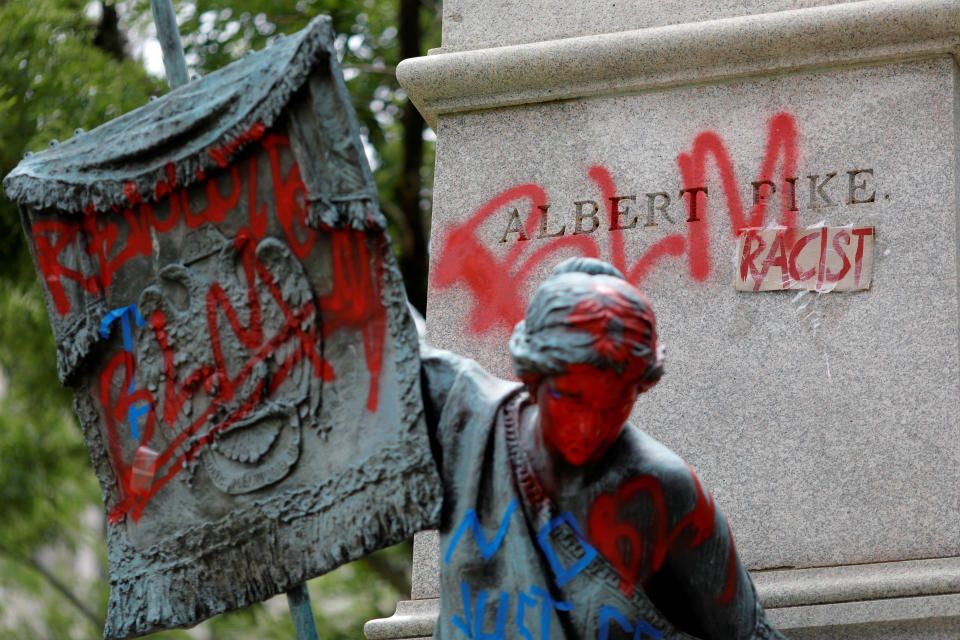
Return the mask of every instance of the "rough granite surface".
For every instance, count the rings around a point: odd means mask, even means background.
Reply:
[[[784,569],[753,572],[752,577],[764,607],[796,607],[814,604],[887,599],[914,596],[954,594],[960,593],[960,557],[905,561],[806,569]]]
[[[368,640],[383,640],[403,638],[421,638],[430,637],[440,612],[439,599],[428,599],[426,600],[406,600],[398,602],[394,615],[389,618],[368,621],[364,626],[364,634]]]
[[[576,2],[561,0],[537,0],[519,3],[509,0],[489,0],[482,2],[471,0],[448,0],[443,4],[442,25],[442,50],[470,49],[653,27],[837,4],[843,0],[605,0],[583,0]]]
[[[632,420],[680,454],[702,477],[729,518],[745,563],[751,568],[806,567],[960,555],[960,494],[944,488],[960,486],[958,327],[956,183],[956,65],[949,55],[911,62],[831,70],[448,116],[439,120],[427,335],[434,344],[473,357],[500,376],[512,376],[506,340],[530,293],[557,262],[573,254],[594,252],[631,272],[651,300],[667,352],[667,374],[659,386],[638,402]],[[789,188],[783,178],[795,178],[796,224],[873,225],[877,233],[872,290],[860,293],[737,293],[733,288],[735,238],[731,219],[752,217],[753,183],[767,176],[778,185],[762,223],[779,221]],[[698,221],[689,223],[683,187],[706,186],[709,196],[699,195]],[[621,202],[621,225],[635,228],[609,231],[609,196],[636,196]],[[539,238],[540,204],[549,204],[548,235],[567,225],[562,238]],[[649,218],[648,199],[657,192],[670,195],[672,205]],[[599,205],[597,230],[574,235],[579,200],[582,231],[592,228],[590,200]],[[515,207],[530,236],[523,242],[511,220]]]
[[[435,530],[428,530],[416,534],[414,537],[411,599],[423,599],[438,598],[440,594],[440,587],[439,574],[440,570],[439,551],[439,532]]]
[[[880,638],[902,640],[955,640],[960,629],[960,616],[955,615],[960,605],[960,594],[915,598],[904,598],[852,603],[843,603],[805,607],[793,607],[768,611],[769,618],[791,640],[874,640]]]

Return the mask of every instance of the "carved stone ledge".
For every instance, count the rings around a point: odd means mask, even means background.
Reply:
[[[776,628],[794,638],[828,639],[895,638],[899,640],[944,640],[956,638],[957,631],[960,627],[960,594],[877,600],[767,609],[768,619]]]
[[[432,635],[440,612],[439,597],[440,593],[439,534],[438,530],[425,530],[415,534],[413,544],[412,599],[398,602],[394,615],[388,618],[369,620],[364,626],[364,634],[368,640],[399,640],[403,639],[428,640]]]
[[[960,623],[960,558],[935,559],[800,569],[791,569],[750,572],[772,625],[799,638],[868,638],[885,637],[902,639],[954,638]]]
[[[389,618],[371,620],[365,623],[363,630],[367,640],[393,640],[408,639],[425,640],[431,637],[438,618],[440,609],[439,598],[432,598],[420,600],[408,600],[398,602],[394,615]]]
[[[436,128],[438,115],[615,93],[658,90],[687,84],[713,82],[723,79],[858,64],[870,64],[956,53],[960,47],[960,0],[916,0],[912,2],[871,0],[604,34],[432,55],[404,60],[396,69],[399,82],[432,127]]]
[[[755,571],[750,572],[762,603],[766,609],[915,597],[960,594],[960,557],[814,568]]]

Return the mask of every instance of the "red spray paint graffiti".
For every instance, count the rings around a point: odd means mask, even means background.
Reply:
[[[296,162],[284,163],[281,153],[291,143],[283,133],[267,132],[261,123],[226,145],[209,153],[226,171],[219,181],[199,174],[200,184],[192,189],[204,193],[207,206],[193,211],[187,187],[177,186],[175,167],[167,164],[166,177],[155,186],[156,202],[146,202],[131,182],[123,190],[129,206],[112,211],[123,220],[88,209],[83,218],[39,221],[31,229],[39,266],[57,312],[64,316],[72,310],[67,287],[75,286],[94,296],[105,296],[121,269],[133,259],[154,253],[154,234],[165,234],[181,223],[192,229],[209,224],[219,224],[236,211],[246,187],[247,223],[234,238],[241,282],[246,292],[243,311],[236,308],[219,282],[214,282],[206,289],[202,319],[209,337],[210,359],[187,372],[176,366],[179,355],[164,311],[153,311],[142,330],[150,333],[162,357],[162,384],[154,391],[136,387],[136,360],[132,348],[116,352],[99,373],[99,399],[103,409],[108,448],[120,486],[120,501],[109,510],[111,523],[129,515],[137,522],[151,498],[217,437],[275,394],[296,366],[305,367],[311,376],[330,382],[337,373],[321,356],[321,339],[346,329],[360,331],[370,380],[366,409],[377,411],[387,321],[380,295],[383,277],[384,238],[372,242],[364,231],[324,229],[331,258],[332,289],[298,306],[285,302],[283,286],[257,257],[257,243],[268,236],[270,203],[258,199],[259,157],[255,152],[239,163],[227,164],[242,144],[256,142],[267,153],[276,221],[292,253],[300,260],[309,256],[320,239],[320,232],[307,225],[306,189]],[[124,450],[121,426],[133,407],[143,421],[137,442],[144,448],[153,441],[158,422],[172,431],[161,451],[145,457],[136,452],[130,462]],[[227,330],[246,353],[246,362],[228,367],[223,340]],[[279,352],[286,354],[268,379],[257,379],[256,367]],[[283,319],[279,328],[269,329],[263,324],[266,303]],[[185,407],[196,402],[207,407],[184,425]]]
[[[677,161],[683,177],[685,188],[690,189],[705,183],[705,173],[708,154],[713,157],[723,186],[732,233],[737,234],[746,227],[763,227],[766,217],[767,200],[762,198],[755,202],[747,220],[730,159],[722,140],[715,132],[703,132],[695,138],[691,153],[678,155]],[[785,193],[790,187],[784,180],[794,174],[797,154],[797,131],[793,117],[785,113],[779,113],[769,121],[765,154],[756,183],[772,184],[778,158],[783,155],[781,174],[781,191]],[[690,197],[688,221],[688,249],[689,271],[693,278],[701,281],[707,279],[711,268],[708,231],[705,224],[696,224],[694,209],[696,200]],[[781,225],[790,228],[796,227],[796,218],[787,198],[782,198]],[[705,219],[709,213],[705,200],[701,213]]]
[[[436,287],[442,289],[461,283],[469,290],[473,303],[467,329],[476,335],[495,330],[508,334],[523,315],[524,303],[521,292],[534,269],[556,252],[572,249],[585,256],[597,257],[601,254],[598,243],[591,233],[554,237],[540,223],[549,207],[544,189],[537,184],[525,184],[502,191],[472,214],[467,221],[444,231],[431,276]],[[711,272],[711,253],[707,225],[710,211],[705,197],[697,197],[702,192],[706,196],[706,168],[710,159],[718,171],[726,202],[732,235],[747,227],[763,226],[766,219],[767,198],[758,198],[747,215],[740,196],[731,161],[722,138],[715,132],[707,131],[696,135],[690,152],[678,154],[677,161],[684,188],[681,193],[687,195],[687,234],[669,234],[651,245],[631,263],[627,261],[622,228],[619,224],[618,191],[608,170],[601,166],[591,167],[587,173],[606,203],[611,231],[608,235],[610,262],[638,286],[662,260],[686,256],[688,273],[697,281],[704,281]],[[756,183],[790,194],[795,186],[786,179],[794,173],[797,159],[797,128],[793,116],[779,112],[768,121],[766,146]],[[552,238],[534,250],[529,242],[514,242],[501,259],[495,256],[478,235],[478,228],[495,213],[522,201],[530,202],[521,238]],[[796,227],[795,209],[788,198],[783,198],[780,224],[789,228]],[[490,286],[491,274],[508,273],[511,286]],[[778,166],[780,181],[775,182]]]
[[[240,201],[244,185],[238,164],[228,167],[229,189],[227,196],[221,193],[216,180],[208,179],[202,184],[208,206],[199,211],[192,211],[187,187],[177,187],[174,166],[167,164],[167,180],[160,180],[154,190],[158,203],[145,202],[132,182],[123,189],[130,206],[113,211],[125,220],[128,231],[122,247],[119,242],[120,226],[106,215],[95,215],[92,203],[82,219],[43,220],[33,225],[32,232],[39,267],[58,312],[63,316],[70,311],[71,305],[64,289],[65,280],[75,282],[89,293],[99,296],[108,289],[118,271],[133,258],[150,255],[152,250],[151,231],[166,234],[182,220],[191,230],[206,224],[221,224]],[[294,253],[301,259],[309,254],[316,240],[316,231],[306,225],[306,190],[295,162],[284,176],[281,166],[280,147],[290,147],[287,135],[275,132],[262,136],[259,144],[267,151],[273,183],[273,194],[278,220]],[[248,228],[253,237],[262,240],[267,230],[266,204],[257,209],[258,156],[249,155],[248,192]],[[63,251],[75,244],[80,252],[94,259],[94,273],[83,273],[61,263]],[[159,220],[154,211],[161,201],[170,208],[165,218]]]
[[[324,336],[349,326],[362,330],[370,377],[367,409],[373,413],[377,408],[377,393],[387,319],[378,295],[381,277],[378,254],[371,256],[365,234],[359,231],[343,230],[330,232],[333,249],[334,288],[332,293],[294,308],[284,301],[280,284],[256,257],[252,236],[242,232],[236,240],[248,293],[248,320],[244,324],[218,283],[211,284],[206,297],[206,319],[214,361],[189,372],[178,372],[175,365],[176,352],[167,333],[167,317],[159,310],[147,320],[163,356],[164,382],[158,394],[163,400],[162,422],[173,430],[187,402],[198,398],[207,402],[207,408],[185,427],[175,432],[172,440],[152,463],[148,475],[156,478],[144,489],[135,488],[134,469],[124,461],[117,427],[132,405],[143,403],[151,406],[140,442],[151,442],[157,418],[158,398],[144,388],[112,397],[118,370],[122,370],[122,391],[128,388],[135,364],[129,351],[118,352],[100,373],[101,402],[105,409],[108,444],[117,469],[123,498],[110,512],[111,521],[116,522],[129,512],[136,522],[149,500],[205,447],[211,444],[216,436],[247,416],[260,402],[273,396],[294,367],[305,361],[312,375],[330,382],[336,374],[331,365],[320,357],[320,342],[315,330],[303,329],[318,313],[323,317],[322,329]],[[285,346],[296,345],[267,383],[261,380],[244,399],[235,395],[255,373],[256,366]],[[251,355],[238,371],[231,376],[223,353],[221,318]],[[268,336],[261,323],[262,308],[255,287],[258,283],[270,293],[270,302],[280,310],[285,322],[281,328]],[[193,439],[222,407],[237,407],[198,438]]]
[[[588,520],[588,529],[591,542],[617,571],[620,577],[620,590],[630,596],[638,583],[650,578],[662,567],[669,553],[682,537],[689,549],[696,548],[715,535],[716,509],[712,496],[702,485],[693,470],[688,467],[696,496],[695,506],[672,527],[668,525],[669,509],[661,481],[653,475],[644,475],[627,480],[614,492],[601,494],[592,504]],[[646,541],[637,523],[625,514],[631,504],[641,499],[645,495],[653,511],[653,530],[649,532]],[[736,556],[730,535],[728,569],[725,583],[717,598],[721,604],[730,603],[736,590]]]
[[[551,254],[562,249],[573,248],[588,256],[597,257],[599,253],[595,241],[585,236],[562,237],[535,251],[522,262],[518,262],[525,247],[516,243],[502,260],[497,259],[477,236],[478,227],[502,207],[519,200],[529,200],[531,204],[525,228],[527,235],[532,235],[538,224],[541,206],[546,205],[546,192],[536,184],[525,184],[504,191],[476,211],[467,222],[450,230],[444,241],[432,275],[435,285],[443,289],[461,281],[467,286],[476,301],[469,319],[468,330],[475,333],[484,333],[497,326],[509,333],[522,316],[524,306],[516,286],[490,287],[491,274],[508,272],[514,280],[521,282],[528,278],[534,268]]]

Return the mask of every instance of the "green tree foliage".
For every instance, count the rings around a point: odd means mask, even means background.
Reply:
[[[4,390],[0,397],[0,583],[8,597],[0,598],[0,630],[11,620],[10,637],[25,637],[27,628],[34,637],[93,637],[102,617],[102,585],[79,584],[59,566],[61,556],[102,545],[100,532],[79,526],[84,510],[99,502],[99,493],[67,391],[60,387],[55,371],[55,349],[40,289],[21,229],[15,203],[0,198],[0,373]],[[92,128],[142,104],[163,87],[135,62],[116,58],[94,44],[99,27],[83,16],[83,3],[58,0],[7,0],[0,7],[0,175],[13,169],[25,152],[42,150],[51,140],[71,137],[77,128]]]
[[[425,311],[426,293],[428,220],[433,146],[423,144],[425,124],[396,81],[394,68],[401,59],[418,55],[439,44],[439,7],[426,0],[249,0],[241,4],[223,0],[200,0],[180,5],[181,32],[189,66],[196,73],[208,73],[253,50],[259,50],[281,34],[294,33],[320,12],[331,16],[342,64],[363,134],[376,151],[378,157],[374,167],[383,211],[387,215],[411,302]],[[149,2],[140,0],[137,9],[142,21],[150,19]]]
[[[0,124],[2,128],[0,151],[0,171],[5,175],[16,166],[24,152],[42,150],[52,140],[64,140],[72,136],[76,128],[89,129],[144,104],[149,96],[162,90],[162,84],[146,74],[139,63],[129,60],[118,60],[94,44],[99,29],[83,15],[84,2],[70,0],[6,0],[0,3]],[[5,259],[3,277],[22,283],[30,281],[32,269],[22,239],[15,205],[4,198],[0,205],[0,253]]]
[[[54,345],[39,284],[22,233],[15,204],[0,197],[0,638],[100,638],[107,596],[106,559],[99,493],[69,395],[57,382]],[[425,301],[426,248],[424,214],[429,208],[431,145],[423,146],[424,126],[395,81],[394,70],[399,60],[438,44],[438,8],[419,0],[250,0],[233,4],[203,0],[193,3],[176,3],[189,64],[194,73],[207,73],[267,44],[280,33],[293,33],[319,12],[332,15],[349,87],[365,136],[376,151],[375,175],[411,297],[422,308]],[[137,0],[117,5],[76,0],[0,0],[0,178],[13,169],[26,152],[43,150],[53,140],[66,140],[79,128],[91,129],[145,103],[150,96],[166,92],[164,81],[150,76],[128,54],[126,28],[144,34],[150,16],[149,3]],[[405,595],[410,545],[400,545],[309,582],[322,638],[358,638],[363,620],[390,614],[397,599]],[[284,600],[211,619],[196,629],[155,634],[154,638],[293,638]]]
[[[80,510],[98,497],[96,487],[67,392],[60,387],[55,375],[55,350],[42,299],[20,226],[16,205],[7,199],[0,200],[0,254],[3,266],[0,283],[0,365],[7,385],[0,411],[0,551],[6,559],[30,568],[41,547],[75,541],[68,533]],[[42,0],[0,2],[0,123],[3,143],[0,147],[0,174],[11,171],[25,152],[45,148],[50,140],[70,138],[76,128],[91,128],[144,103],[160,86],[133,61],[119,61],[92,44],[98,29],[83,16],[81,3]]]

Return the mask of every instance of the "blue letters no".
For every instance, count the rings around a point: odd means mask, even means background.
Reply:
[[[569,581],[590,564],[597,554],[596,550],[587,542],[583,533],[570,512],[566,512],[554,518],[537,533],[537,540],[555,575],[557,587],[561,587]],[[564,568],[557,557],[549,540],[549,534],[564,524],[569,525],[573,530],[579,543],[584,550],[584,554],[578,561],[568,568]]]
[[[493,540],[489,542],[483,531],[476,513],[473,509],[468,510],[450,542],[445,558],[445,563],[449,564],[456,546],[467,529],[470,529],[480,549],[483,558],[485,562],[490,560],[499,548],[505,536],[511,516],[517,507],[517,501],[514,497],[506,509],[497,533]]]

